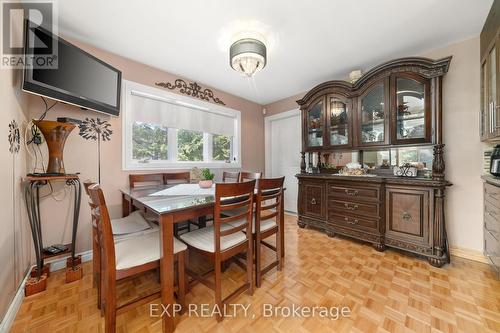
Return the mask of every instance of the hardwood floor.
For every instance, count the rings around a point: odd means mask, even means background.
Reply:
[[[184,315],[178,318],[177,332],[363,332],[461,332],[465,333],[484,332],[500,332],[500,284],[486,265],[452,257],[452,264],[440,269],[430,266],[426,260],[416,258],[390,250],[380,253],[373,250],[371,246],[342,238],[329,238],[324,234],[314,230],[297,228],[295,217],[287,216],[285,237],[286,253],[284,269],[278,273],[275,269],[265,275],[262,287],[255,290],[253,298],[243,293],[233,303],[251,304],[249,317],[244,318],[244,310],[239,310],[236,318],[227,318],[220,324],[213,318],[202,318]],[[64,272],[54,272],[49,279],[47,290],[41,294],[29,297],[24,300],[11,332],[103,332],[104,322],[96,307],[96,290],[92,288],[91,263],[84,263],[84,280],[64,284]],[[305,306],[350,307],[351,315],[337,320],[316,317],[304,318],[263,317],[262,304],[278,306],[301,305]],[[161,320],[150,316],[150,307],[146,305],[117,316],[117,333],[161,332]],[[150,273],[138,279],[126,281],[118,287],[121,298],[132,298],[147,291],[158,287],[155,273]],[[223,275],[223,285],[226,295],[244,279],[244,272],[233,263]],[[213,293],[203,285],[195,285],[187,296],[187,303],[198,304],[206,303],[213,304]],[[272,252],[263,250],[271,258]]]

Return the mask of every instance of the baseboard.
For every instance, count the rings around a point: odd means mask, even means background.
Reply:
[[[16,293],[3,319],[0,323],[0,333],[8,333],[14,321],[18,311],[24,299],[24,287],[29,276],[31,272],[31,269],[29,269],[25,276]]]
[[[487,259],[482,252],[474,250],[467,249],[451,246],[450,248],[450,252],[451,256],[454,256],[462,258],[479,262],[484,263],[489,263]]]
[[[0,333],[8,333],[15,319],[21,305],[25,297],[24,292],[26,282],[30,275],[31,271],[35,266],[31,266],[19,287],[3,319],[0,323]],[[63,258],[58,258],[51,261],[47,261],[46,263],[50,263],[50,270],[51,272],[66,268],[66,261],[67,257],[61,257]],[[81,255],[82,262],[92,261],[92,251],[90,250],[78,254],[76,255]]]
[[[50,270],[51,272],[63,269],[67,268],[66,267],[66,259],[69,257],[60,257],[62,258],[57,258],[50,261],[45,262],[46,264],[50,264]],[[86,251],[76,254],[81,256],[82,263],[83,262],[92,261],[92,250],[88,250],[90,251]]]

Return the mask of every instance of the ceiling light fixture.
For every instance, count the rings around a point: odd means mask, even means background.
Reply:
[[[267,60],[266,47],[264,43],[256,39],[250,38],[244,38],[233,43],[230,48],[230,65],[234,70],[243,74],[248,77],[252,77],[256,72],[264,68]]]

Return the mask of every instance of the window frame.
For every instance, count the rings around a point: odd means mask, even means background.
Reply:
[[[122,171],[145,170],[174,169],[200,167],[207,168],[241,168],[241,112],[230,108],[188,97],[131,81],[123,80],[121,112],[122,124]],[[234,117],[234,136],[232,141],[231,162],[219,161],[212,160],[212,134],[208,133],[204,133],[203,157],[205,161],[177,161],[177,129],[168,127],[168,160],[151,160],[147,163],[142,163],[132,158],[133,147],[132,140],[133,126],[129,98],[133,92],[154,99],[159,99],[167,102],[180,104],[184,106],[195,108],[202,111],[228,115]]]

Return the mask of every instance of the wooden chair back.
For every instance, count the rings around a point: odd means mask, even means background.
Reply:
[[[190,183],[190,172],[188,171],[186,172],[167,173],[163,173],[163,183],[168,185],[173,184],[177,184]]]
[[[90,180],[85,180],[83,183],[85,192],[89,197],[90,199],[90,196],[89,187],[95,184],[95,182]]]
[[[146,186],[159,185],[164,185],[163,174],[159,173],[160,174],[130,174],[129,177],[129,184],[130,188],[142,187]]]
[[[262,173],[260,172],[240,172],[240,174],[239,181],[242,182],[250,180],[257,180],[261,179],[262,175]]]
[[[88,188],[90,194],[91,202],[97,209],[92,209],[92,215],[97,222],[97,233],[101,250],[101,261],[102,265],[101,270],[101,274],[104,274],[105,284],[116,280],[116,267],[115,250],[112,230],[111,221],[102,189],[100,188],[99,184],[94,184]]]
[[[252,231],[253,206],[254,196],[255,180],[239,183],[220,183],[216,184],[215,195],[214,220],[214,235],[215,253],[219,253],[221,248],[220,246],[221,238],[244,230],[246,231],[247,238],[251,241]],[[236,209],[241,210],[241,214],[225,217],[223,213],[226,211]],[[235,227],[226,227],[231,226],[229,223],[243,218],[247,222]],[[220,230],[223,223],[225,226],[224,231]]]
[[[281,178],[264,179],[260,179],[257,190],[256,200],[256,207],[255,230],[260,231],[260,223],[263,221],[275,218],[278,224],[281,216],[284,212],[281,211],[283,196],[283,186],[285,177],[279,177]]]
[[[235,182],[233,183],[239,182],[240,176],[240,172],[230,172],[224,171],[223,174],[222,178],[222,182],[226,183],[227,182]]]
[[[85,192],[89,198],[89,205],[91,209],[91,212],[98,207],[92,202],[92,201],[90,197],[90,192],[89,188],[92,186],[96,184],[96,183],[90,180],[87,180],[83,182]],[[94,215],[93,214],[91,215],[92,219],[91,219],[93,227],[96,228],[97,226],[97,222]]]

